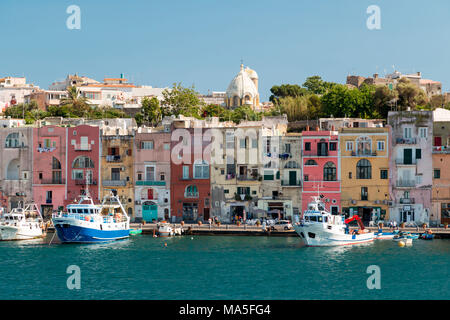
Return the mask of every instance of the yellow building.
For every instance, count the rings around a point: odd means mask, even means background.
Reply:
[[[102,143],[101,164],[101,198],[112,192],[118,195],[129,217],[134,221],[134,190],[133,186],[134,181],[133,166],[133,143],[134,137],[131,129],[117,128],[113,127],[103,129],[101,139]]]
[[[365,223],[372,221],[383,220],[389,220],[389,150],[390,146],[389,135],[389,127],[378,127],[374,128],[340,128],[339,141],[340,162],[339,167],[341,171],[341,201],[342,211],[350,216],[357,214],[362,218]]]

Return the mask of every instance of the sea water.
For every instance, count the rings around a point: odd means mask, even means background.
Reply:
[[[54,240],[49,245],[51,234],[47,239],[15,242],[0,242],[0,299],[234,299],[238,300],[253,299],[450,299],[450,240],[414,241],[413,246],[401,247],[391,240],[377,241],[369,244],[345,247],[315,248],[303,247],[299,238],[270,237],[190,236],[163,238],[142,235],[118,242],[101,244],[60,244]],[[68,280],[73,274],[67,271],[69,266],[79,266],[79,279],[80,289],[69,289]],[[369,266],[379,266],[379,289],[369,289],[368,278],[372,276]]]

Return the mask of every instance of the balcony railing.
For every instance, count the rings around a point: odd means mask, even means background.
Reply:
[[[136,185],[141,186],[165,186],[166,184],[166,182],[164,181],[159,181],[145,180],[143,181],[136,181]]]
[[[84,185],[86,184],[86,180],[84,179],[75,179],[75,184],[78,185]],[[92,181],[88,181],[88,185],[97,185],[97,181],[95,180],[90,180]]]
[[[302,153],[301,151],[302,156],[311,157],[325,157],[332,156],[334,155],[332,154],[331,155],[329,154],[334,152],[336,156],[337,155],[337,151],[333,150],[329,150],[324,152],[323,151],[311,150],[312,151],[306,150],[302,150]]]
[[[431,152],[436,153],[450,153],[450,146],[433,146],[433,151]]]
[[[396,140],[396,144],[415,144],[417,143],[417,139],[415,138],[397,138]]]
[[[126,186],[127,182],[127,180],[103,180],[102,182],[103,186],[109,187],[116,186],[122,186],[122,187]]]
[[[283,186],[290,187],[288,186],[296,187],[301,186],[301,182],[300,180],[293,182],[294,181],[285,180],[281,180],[281,185]]]
[[[226,180],[231,180],[236,178],[236,175],[234,174],[226,174],[225,177]]]
[[[396,184],[397,187],[415,187],[416,185],[416,181],[414,180],[398,180]]]
[[[185,192],[185,198],[197,198],[199,197],[199,193],[197,192]]]
[[[412,160],[408,162],[410,163],[405,163],[405,160],[403,159],[396,159],[395,161],[396,165],[415,165],[417,164],[417,160],[415,159],[410,159]]]
[[[121,156],[119,155],[106,155],[106,161],[109,162],[121,162],[122,160]]]
[[[415,204],[415,198],[400,198],[400,204]]]
[[[368,151],[352,151],[351,156],[377,156],[377,152],[376,151],[372,151],[370,150]]]
[[[91,151],[92,149],[92,148],[91,144],[75,144],[74,148],[76,152],[77,151]]]
[[[255,181],[260,180],[258,179],[262,176],[258,174],[259,175],[252,176],[254,175],[239,175],[237,176],[237,180],[242,181]]]
[[[39,184],[43,184],[56,185],[61,185],[65,184],[65,180],[63,179],[41,179],[40,181],[39,179]]]

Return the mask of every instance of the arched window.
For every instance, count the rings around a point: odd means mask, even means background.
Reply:
[[[237,96],[235,96],[234,95],[233,100],[232,106],[239,106],[239,97]]]
[[[23,147],[25,146],[23,141],[20,141],[20,137],[19,132],[12,132],[14,133],[10,133],[6,138],[5,143],[5,148],[18,148]]]
[[[324,166],[324,181],[336,181],[336,167],[334,163],[332,162],[327,162]]]
[[[360,155],[371,155],[372,153],[371,139],[363,136],[364,137],[360,137],[356,140],[357,148],[357,154]]]
[[[371,163],[366,159],[360,159],[362,160],[358,161],[356,168],[356,178],[359,179],[371,179]]]
[[[194,178],[197,179],[209,179],[209,164],[204,160],[196,160],[194,163]]]
[[[285,165],[284,169],[285,168],[297,169],[299,168],[299,164],[295,161],[288,161]]]
[[[20,164],[19,159],[14,159],[10,161],[7,168],[6,176],[6,180],[19,180],[19,174]]]
[[[74,161],[72,165],[72,168],[80,169],[87,168],[94,168],[94,163],[89,157],[85,156],[78,156]]]
[[[185,192],[185,197],[188,198],[198,198],[199,195],[197,187],[194,185],[190,185],[186,187]]]
[[[59,160],[57,158],[53,157],[52,162],[52,169],[59,170],[61,169],[61,165]]]
[[[317,165],[317,162],[315,160],[309,159],[311,160],[307,160],[305,163],[306,166],[310,166]]]

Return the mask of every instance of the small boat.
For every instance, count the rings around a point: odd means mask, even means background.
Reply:
[[[435,237],[434,236],[429,228],[428,230],[425,231],[427,232],[422,233],[419,237],[419,239],[426,240],[431,240]]]
[[[44,236],[44,225],[42,216],[36,204],[32,203],[24,206],[24,208],[13,208],[10,213],[3,214],[0,221],[0,240],[25,240],[39,238]]]
[[[399,231],[398,234],[393,237],[394,242],[395,241],[399,241],[412,240],[418,239],[419,235],[414,234],[414,235],[409,232]],[[408,244],[409,242],[410,241],[405,242]]]
[[[130,229],[129,231],[130,235],[137,235],[142,234],[142,229]]]
[[[398,231],[390,232],[385,232],[379,231],[375,233],[375,239],[380,240],[391,240],[395,237],[394,236],[398,234]]]
[[[175,235],[173,227],[168,223],[165,221],[163,221],[157,224],[157,230],[160,237],[167,237]]]
[[[60,212],[54,215],[52,220],[58,236],[61,242],[66,243],[93,243],[113,241],[128,238],[130,234],[130,219],[120,201],[119,197],[113,194],[105,196],[100,205],[94,204],[87,187],[85,194],[81,195],[78,203],[67,205],[67,212]]]
[[[325,206],[318,196],[314,196],[312,202],[308,204],[307,210],[304,211],[302,220],[294,225],[294,229],[306,246],[336,246],[351,245],[370,242],[374,241],[374,233],[366,231],[362,223],[360,218],[356,215],[346,220],[344,216],[340,215],[333,215],[329,212],[325,210]],[[355,230],[351,233],[348,226],[348,223],[355,220],[359,223],[360,230]]]

